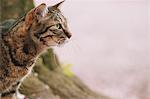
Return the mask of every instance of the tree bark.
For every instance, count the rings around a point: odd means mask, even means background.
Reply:
[[[20,91],[24,94],[25,94],[30,97],[28,98],[35,99],[41,97],[40,99],[108,99],[107,97],[100,95],[92,91],[85,85],[74,75],[72,77],[68,76],[63,73],[63,70],[60,65],[57,65],[55,64],[57,63],[56,60],[55,55],[51,55],[55,53],[52,51],[54,50],[50,49],[42,55],[38,60],[34,68],[34,73],[24,81],[20,89]],[[53,68],[49,67],[52,66],[53,65],[54,67]],[[52,62],[52,64],[50,63],[48,62]],[[34,86],[31,85],[35,84],[34,85]],[[47,61],[50,60],[52,61]],[[43,97],[45,98],[42,98]]]
[[[56,55],[53,51],[53,49],[50,49],[40,56],[36,63],[33,71],[31,75],[24,80],[19,90],[22,94],[26,95],[28,98],[33,99],[109,99],[109,98],[102,95],[100,95],[93,91],[89,89],[86,85],[82,83],[83,82],[74,75],[70,76],[66,75],[63,71],[65,71],[62,69],[57,56]],[[0,0],[0,4],[1,8],[0,9],[1,10],[0,17],[1,15],[0,20],[1,22],[5,20],[12,19],[16,19],[21,16],[32,8],[33,8],[33,1],[31,0]]]
[[[33,0],[0,0],[0,13],[1,11],[0,16],[0,20],[1,22],[5,20],[12,19],[16,19],[22,16],[32,8],[34,7]]]

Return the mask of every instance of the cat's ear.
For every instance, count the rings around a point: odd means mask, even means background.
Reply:
[[[33,24],[31,23],[35,20],[39,21],[44,15],[43,15],[45,11],[46,7],[46,5],[47,4],[43,3],[41,4],[35,8],[34,8],[28,12],[25,18],[25,21],[27,25]]]
[[[60,9],[58,8],[62,5],[61,4],[66,0],[62,1],[52,6],[48,7],[48,9],[49,11],[53,9]]]

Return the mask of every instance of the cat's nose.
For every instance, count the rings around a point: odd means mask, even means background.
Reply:
[[[65,33],[68,38],[70,39],[72,35],[70,32],[67,32]]]

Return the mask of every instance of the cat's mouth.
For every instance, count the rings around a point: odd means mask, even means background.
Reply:
[[[44,37],[39,38],[41,39],[39,40],[44,43],[42,44],[45,45],[49,47],[50,46],[57,46],[61,45],[65,43],[66,39],[67,38],[63,37],[58,38],[53,35],[48,35]]]

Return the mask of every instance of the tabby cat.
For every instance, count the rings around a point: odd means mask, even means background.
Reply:
[[[62,44],[68,39],[71,37],[71,33],[68,30],[66,19],[62,14],[59,8],[59,6],[63,3],[61,2],[53,6],[47,7],[46,8],[46,4],[43,3],[37,7],[28,12],[28,13],[21,18],[12,25],[7,32],[2,32],[0,36],[0,90],[1,98],[10,97],[12,97],[16,91],[19,87],[21,81],[28,75],[31,70],[36,59],[40,53],[51,46],[56,46]]]

